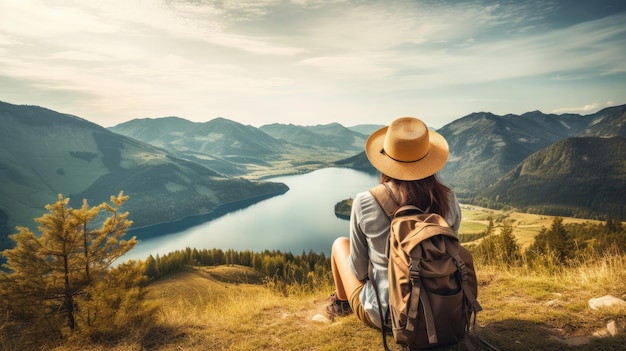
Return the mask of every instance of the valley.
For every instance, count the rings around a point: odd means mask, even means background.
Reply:
[[[268,181],[271,177],[307,173],[327,167],[344,167],[375,174],[362,149],[368,135],[383,125],[343,126],[337,123],[313,126],[298,126],[290,124],[269,124],[258,128],[219,118],[201,123],[174,117],[135,119],[110,128],[104,128],[80,118],[36,106],[16,105],[0,102],[0,175],[2,182],[0,193],[0,236],[4,240],[17,225],[34,226],[32,219],[42,214],[44,205],[54,200],[59,193],[70,196],[75,204],[86,198],[91,204],[104,201],[121,191],[132,197],[126,209],[132,213],[135,226],[146,226],[210,213],[221,205],[267,198],[286,193],[289,189],[284,185]],[[516,209],[521,212],[601,220],[608,218],[626,219],[626,204],[622,196],[626,191],[626,152],[622,152],[626,141],[626,104],[607,108],[590,115],[553,115],[536,111],[518,115],[495,115],[487,112],[473,113],[456,120],[438,130],[448,141],[450,152],[449,161],[439,175],[456,193],[462,203],[494,209]]]
[[[372,125],[358,131],[335,124],[324,128],[273,125],[265,131],[224,119],[196,124],[180,119],[138,120],[131,136],[119,134],[81,119],[42,108],[0,103],[0,178],[0,229],[4,228],[3,239],[19,224],[29,225],[59,191],[78,199],[85,198],[93,205],[122,190],[135,202],[126,208],[139,226],[178,220],[211,212],[225,204],[248,203],[283,195],[292,190],[285,183],[272,181],[277,175],[313,175],[322,168],[343,167],[375,175],[361,149]],[[538,233],[552,225],[555,215],[562,216],[564,224],[589,223],[600,227],[607,216],[623,220],[624,199],[605,198],[590,203],[562,196],[555,199],[545,186],[558,183],[565,189],[575,186],[583,195],[599,190],[597,185],[587,188],[580,184],[600,184],[605,193],[624,194],[624,153],[619,151],[625,136],[621,126],[626,118],[626,105],[609,108],[589,116],[559,116],[531,113],[521,116],[500,116],[484,113],[468,115],[441,129],[450,143],[450,163],[439,175],[460,195],[463,214],[460,234],[484,233],[492,220],[495,238],[506,222],[512,224],[514,236],[522,251],[529,247]],[[176,260],[197,249],[183,251],[161,255],[161,275],[130,295],[142,298],[142,307],[153,319],[140,321],[129,330],[114,330],[103,336],[64,338],[37,341],[40,346],[56,351],[85,350],[276,350],[311,349],[344,350],[348,344],[355,349],[379,349],[378,331],[366,328],[352,315],[331,323],[324,317],[327,298],[333,289],[331,276],[325,264],[306,274],[301,283],[232,263],[203,266],[197,258],[183,265]],[[526,351],[541,349],[563,350],[590,349],[620,350],[626,345],[623,333],[607,338],[607,323],[625,324],[623,308],[589,311],[587,300],[609,294],[624,298],[625,264],[623,255],[607,251],[594,257],[591,249],[567,264],[524,261],[515,264],[491,263],[476,254],[480,301],[484,309],[476,321],[480,335],[502,349]],[[294,254],[265,250],[259,266],[272,272]],[[3,333],[15,345],[34,343]],[[293,134],[310,143],[303,145],[284,137]],[[533,194],[533,209],[522,202],[526,194]],[[558,128],[575,120],[575,127],[554,131],[541,129]],[[484,238],[463,243],[479,249]],[[303,273],[290,265],[291,279]],[[478,339],[474,339],[477,350],[486,350]],[[220,237],[230,237],[228,230],[218,230]],[[575,175],[583,175],[584,182],[573,182]],[[315,192],[315,182],[303,185]],[[333,215],[331,202],[323,209]],[[0,331],[14,326],[0,323]],[[547,213],[530,213],[535,207]],[[516,173],[534,176],[515,178]],[[591,157],[599,162],[583,162]],[[503,183],[514,178],[518,183]],[[201,135],[194,132],[207,128]]]

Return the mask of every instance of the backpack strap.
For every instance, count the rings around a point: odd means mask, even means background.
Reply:
[[[413,332],[417,324],[417,319],[419,304],[421,300],[424,315],[424,319],[426,323],[426,329],[429,343],[433,344],[438,342],[434,320],[434,316],[428,296],[420,278],[421,264],[421,257],[411,257],[410,262],[410,277],[412,288],[411,296],[417,298],[411,298],[409,302],[409,308],[407,314],[407,323],[405,327],[407,330]]]
[[[394,213],[394,218],[399,216],[401,213],[409,211],[417,211],[421,214],[425,214],[423,213],[425,212],[418,207],[413,205],[406,205],[397,209]]]
[[[390,186],[386,183],[376,185],[369,190],[372,195],[377,202],[381,207],[389,219],[392,220],[394,217],[396,211],[400,206],[398,199],[395,196]]]
[[[395,195],[393,190],[388,182],[376,185],[369,190],[377,202],[381,207],[391,222],[391,220],[395,217],[401,212],[408,210],[416,210],[422,213],[426,213],[430,208],[429,206],[425,211],[414,205],[410,205],[400,206],[400,201]]]
[[[490,343],[478,334],[475,327],[476,321],[476,313],[483,309],[472,292],[467,282],[467,277],[468,275],[467,268],[459,253],[458,247],[452,246],[446,246],[447,253],[452,256],[456,264],[461,275],[461,285],[471,307],[473,316],[473,327],[474,335],[484,344],[492,350],[496,351],[500,351],[499,349]],[[468,351],[474,351],[475,349],[469,338],[469,333],[466,333],[464,337],[464,342]],[[472,327],[468,320],[468,329]]]
[[[453,259],[461,275],[461,285],[465,295],[467,296],[469,302],[474,313],[481,311],[482,309],[475,296],[471,290],[467,282],[468,278],[468,274],[467,267],[465,263],[460,256],[460,253],[457,246],[452,245],[447,245],[446,249],[448,253]]]
[[[381,325],[381,332],[383,344],[385,351],[391,351],[387,345],[386,330],[385,324],[386,314],[383,318],[383,313],[380,301],[380,295],[378,290],[378,286],[376,281],[374,278],[373,269],[373,265],[370,260],[368,268],[368,279],[372,282],[377,301],[378,309],[380,317]]]

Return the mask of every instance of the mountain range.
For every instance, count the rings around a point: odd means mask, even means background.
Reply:
[[[79,206],[83,198],[95,205],[122,191],[130,197],[123,209],[129,211],[136,227],[177,220],[185,217],[209,213],[223,205],[260,199],[284,193],[289,189],[281,183],[251,181],[246,179],[229,177],[198,163],[179,158],[166,150],[113,132],[78,117],[60,113],[36,106],[18,106],[0,102],[0,229],[12,231],[16,225],[31,227],[35,225],[33,219],[43,214],[45,204],[56,202],[58,193],[71,198],[73,206]],[[0,237],[6,242],[0,242],[1,247],[7,247],[6,232]]]
[[[567,138],[585,136],[601,137],[624,136],[624,127],[615,127],[624,123],[626,106],[605,109],[594,114],[585,116],[568,114],[560,115],[547,115],[538,111],[517,115],[498,116],[490,113],[474,113],[459,119],[438,130],[449,142],[451,151],[448,163],[441,176],[450,180],[461,193],[475,193],[491,185],[506,173],[532,154],[559,141]]]
[[[448,162],[438,175],[452,187],[462,202],[494,207],[507,205],[542,213],[601,218],[607,217],[626,219],[626,184],[626,153],[621,145],[626,134],[626,105],[604,108],[596,113],[583,116],[575,114],[544,114],[538,111],[518,115],[510,114],[502,116],[486,112],[473,113],[458,119],[437,130],[449,143],[450,153]],[[374,172],[364,153],[338,161],[334,165],[355,168],[370,172]],[[536,169],[531,173],[521,172],[530,168],[529,164],[534,164]],[[559,155],[560,162],[554,163],[555,155]],[[549,184],[560,186],[558,190]],[[523,176],[515,178],[515,173]]]
[[[337,123],[313,126],[300,126],[289,124],[269,124],[257,128],[221,118],[199,123],[176,117],[135,119],[107,129],[80,118],[36,106],[16,105],[0,102],[0,238],[4,238],[16,225],[33,226],[33,218],[42,214],[44,205],[55,201],[59,192],[78,202],[86,197],[94,205],[123,190],[131,198],[126,205],[138,227],[210,212],[225,204],[250,201],[280,194],[288,190],[284,184],[261,181],[266,176],[305,172],[324,167],[348,167],[375,173],[362,150],[368,135],[383,125],[362,125],[345,127]],[[591,115],[530,113],[501,116],[486,112],[473,113],[449,123],[438,130],[448,141],[450,148],[449,161],[439,175],[457,194],[463,202],[494,206],[513,206],[533,211],[549,211],[595,217],[608,216],[624,219],[626,186],[626,153],[624,149],[626,104],[604,109]]]
[[[108,128],[113,132],[130,137],[169,151],[178,157],[204,165],[225,175],[253,178],[256,173],[260,176],[274,173],[277,168],[287,169],[287,173],[293,173],[303,165],[316,168],[324,166],[328,162],[358,153],[362,149],[367,136],[349,129],[337,123],[326,125],[308,127],[292,125],[270,124],[257,128],[239,123],[223,118],[217,118],[203,123],[193,122],[177,117],[166,117],[153,119],[136,119]]]

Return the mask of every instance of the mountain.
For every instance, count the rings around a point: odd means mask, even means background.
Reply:
[[[262,132],[257,128],[240,124],[224,118],[217,118],[205,123],[198,123],[175,117],[136,119],[108,128],[113,132],[133,138],[170,151],[177,156],[209,167],[227,175],[243,175],[247,173],[247,165],[254,165],[269,166],[268,160],[278,159],[286,151],[283,143]]]
[[[495,182],[518,164],[535,152],[565,138],[589,135],[615,136],[625,134],[613,125],[625,122],[626,105],[605,109],[594,114],[584,116],[571,114],[558,115],[542,113],[538,111],[517,115],[500,116],[485,112],[474,113],[454,121],[438,130],[448,141],[450,148],[450,154],[448,163],[440,174],[442,178],[455,187],[461,198],[472,197]]]
[[[221,118],[202,123],[193,122],[177,117],[134,120],[106,129],[76,117],[33,106],[18,106],[0,103],[0,232],[19,225],[32,225],[32,219],[43,213],[43,205],[56,200],[56,194],[61,193],[79,202],[84,196],[92,203],[108,200],[108,196],[123,190],[132,197],[127,206],[137,226],[211,211],[221,204],[260,198],[287,191],[283,184],[259,183],[228,177],[234,175],[254,179],[283,174],[306,172],[326,166],[350,167],[376,174],[362,150],[368,134],[382,126],[365,125],[346,128],[337,123],[313,126],[271,124],[256,128]],[[561,149],[553,154],[576,148],[556,143],[566,140],[583,137],[618,143],[616,136],[625,136],[626,105],[612,107],[586,116],[572,114],[556,115],[536,111],[518,115],[509,114],[501,116],[486,112],[473,113],[450,123],[439,130],[450,144],[450,158],[440,175],[445,182],[452,186],[461,200],[470,203],[483,200],[504,202],[518,206],[529,206],[524,187],[543,189],[536,184],[542,178],[548,183],[570,184],[566,176],[549,167],[540,168],[544,178],[518,177],[510,181],[518,168],[529,169],[526,161],[546,156],[534,154],[553,146]],[[587,152],[612,155],[611,146],[589,140]],[[606,180],[623,177],[619,166],[603,168]],[[549,190],[533,192],[538,205],[550,204]],[[574,196],[562,196],[567,202],[558,206],[581,207]],[[595,197],[590,206],[600,209],[604,200]],[[614,194],[625,193],[617,181]],[[572,162],[577,168],[586,165]],[[605,202],[610,207],[616,204]]]
[[[347,128],[355,132],[368,136],[370,135],[377,130],[384,127],[384,125],[372,124],[360,124],[362,125],[357,125],[349,127]]]
[[[0,228],[3,217],[11,231],[17,225],[34,226],[33,218],[38,217],[45,211],[44,205],[55,202],[59,193],[71,198],[73,205],[79,205],[84,197],[92,204],[108,201],[110,196],[123,192],[131,197],[124,206],[136,226],[143,226],[211,212],[221,205],[263,198],[287,192],[287,186],[281,183],[257,182],[227,177],[216,171],[196,163],[180,159],[165,150],[131,138],[114,133],[102,127],[77,117],[34,106],[19,106],[0,102]],[[180,121],[168,120],[175,124],[180,125]],[[158,131],[153,131],[153,136],[158,137]]]
[[[379,172],[371,164],[368,159],[365,152],[363,151],[358,154],[344,159],[338,160],[332,163],[331,166],[338,167],[352,168],[361,171],[372,174],[376,174]]]
[[[462,197],[490,185],[516,165],[534,152],[564,138],[575,136],[584,131],[588,124],[584,117],[575,115],[547,115],[537,111],[519,115],[510,115],[500,116],[484,112],[471,114],[455,121],[437,130],[449,142],[450,152],[448,163],[441,173],[442,178],[454,186]]]
[[[277,139],[283,140],[306,148],[316,148],[327,149],[342,152],[358,152],[363,150],[367,136],[347,128],[338,123],[332,123],[327,125],[305,126],[299,126],[291,124],[270,124],[261,126],[259,129]]]
[[[207,166],[226,175],[235,176],[242,176],[252,179],[284,174],[306,172],[327,166],[330,162],[350,156],[362,150],[365,142],[366,136],[348,129],[337,123],[307,127],[301,126],[278,124],[267,125],[259,128],[245,125],[223,118],[217,118],[205,123],[196,123],[176,117],[165,117],[153,119],[135,119],[110,128],[109,130],[150,144],[169,151],[178,157]]]
[[[602,218],[607,215],[612,218],[624,218],[626,207],[624,196],[626,189],[626,137],[620,136],[608,138],[586,137],[564,139],[536,152],[519,164],[484,192],[485,196],[493,200],[537,213],[544,213],[547,207],[551,213],[565,216],[594,217]]]
[[[626,190],[623,182],[626,163],[612,160],[611,166],[602,167],[603,173],[600,180],[588,175],[590,185],[585,187],[579,178],[572,179],[569,172],[588,172],[583,168],[590,163],[570,162],[573,169],[564,173],[560,167],[543,167],[539,173],[543,174],[542,178],[520,177],[512,184],[510,179],[520,167],[528,167],[527,161],[533,162],[544,157],[546,152],[560,153],[574,148],[558,142],[578,137],[594,137],[588,140],[586,153],[591,154],[617,155],[617,161],[623,158],[619,136],[626,137],[626,104],[604,109],[596,113],[584,116],[572,114],[556,115],[536,111],[518,115],[511,114],[500,116],[487,112],[473,113],[452,122],[438,130],[449,142],[450,152],[448,163],[439,173],[440,177],[455,190],[461,201],[483,205],[501,205],[505,203],[516,206],[527,207],[537,203],[543,210],[551,204],[562,209],[567,208],[566,214],[583,213],[581,207],[590,206],[585,216],[596,215],[602,211],[610,212],[619,218],[625,218],[624,200],[614,194],[625,194]],[[334,162],[333,166],[354,168],[367,172],[375,172],[363,151],[357,155]],[[549,188],[558,184],[562,186],[561,191],[573,194],[566,196]],[[611,186],[601,186],[602,179],[614,179]],[[588,201],[584,202],[579,201],[581,197],[586,197]],[[605,189],[599,192],[596,188]]]
[[[613,137],[611,136],[626,136],[626,105],[622,105],[620,106],[612,107],[604,109],[593,115],[590,126],[582,133],[582,136]]]

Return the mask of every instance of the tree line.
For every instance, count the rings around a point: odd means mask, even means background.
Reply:
[[[570,205],[549,203],[551,202],[546,200],[546,204],[537,204],[537,199],[535,195],[530,194],[531,197],[527,198],[517,193],[516,198],[515,206],[519,211],[536,214],[553,216],[566,217],[584,218],[596,220],[604,220],[608,217],[622,220],[626,220],[626,206],[621,203],[609,203],[601,201],[589,201],[582,203],[577,203],[573,200],[567,201],[560,200]],[[463,202],[490,209],[507,211],[514,208],[511,204],[505,203],[498,198],[492,199],[479,195],[470,197],[458,198]]]
[[[332,275],[330,271],[330,260],[324,253],[304,252],[298,256],[288,252],[282,252],[278,250],[267,250],[260,252],[254,252],[249,250],[239,251],[229,249],[225,251],[216,248],[206,249],[187,248],[183,250],[178,250],[164,255],[150,256],[145,260],[146,266],[145,274],[151,279],[156,279],[172,273],[181,271],[191,266],[239,265],[249,267],[262,274],[276,287],[285,294],[291,285],[297,285],[315,290],[320,286],[325,286],[332,281]]]
[[[468,249],[473,253],[476,260],[484,264],[511,266],[525,264],[537,268],[557,268],[567,266],[583,260],[603,258],[607,254],[626,255],[626,229],[618,219],[608,219],[604,222],[599,224],[587,222],[563,224],[563,218],[558,216],[553,219],[550,228],[542,228],[535,238],[533,242],[526,250],[522,250],[514,234],[514,223],[505,217],[502,221],[500,231],[496,235],[493,217],[489,217],[489,223],[484,232],[478,235],[483,239],[477,244],[469,244]]]

